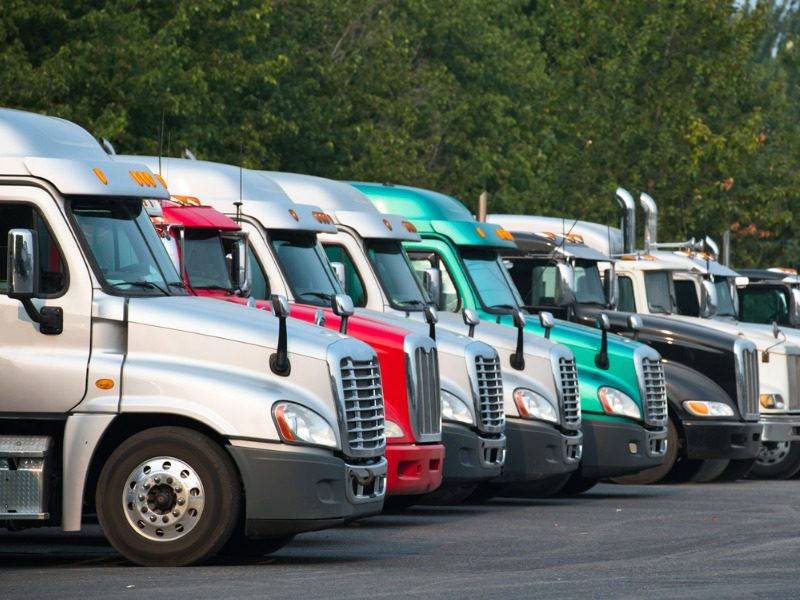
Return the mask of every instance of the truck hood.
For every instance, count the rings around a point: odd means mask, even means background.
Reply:
[[[800,333],[796,333],[787,328],[781,328],[782,336],[780,332],[777,339],[772,335],[772,326],[752,323],[744,323],[725,318],[705,319],[680,315],[670,315],[669,319],[684,322],[695,322],[699,321],[698,325],[704,325],[708,328],[738,336],[742,336],[754,343],[759,351],[764,353],[768,348],[770,353],[781,354],[800,354]]]

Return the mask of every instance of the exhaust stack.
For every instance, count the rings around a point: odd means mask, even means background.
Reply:
[[[626,255],[635,253],[636,228],[635,221],[635,203],[630,193],[620,186],[616,191],[616,199],[620,207],[622,219],[621,227],[623,234],[623,251]]]
[[[657,241],[657,205],[649,194],[642,192],[640,195],[640,202],[645,216],[644,243],[645,252],[649,252],[656,249]]]

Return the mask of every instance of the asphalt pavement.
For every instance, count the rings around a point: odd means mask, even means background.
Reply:
[[[207,599],[236,598],[368,599],[389,598],[655,598],[800,598],[800,481],[743,481],[729,484],[642,486],[599,485],[578,498],[540,500],[498,499],[482,504],[451,507],[417,507],[356,522],[342,528],[300,535],[290,544],[272,555],[235,561],[222,557],[210,564],[188,568],[142,568],[131,565],[106,544],[97,525],[77,534],[64,534],[52,529],[0,532],[0,598],[8,599],[143,597]]]

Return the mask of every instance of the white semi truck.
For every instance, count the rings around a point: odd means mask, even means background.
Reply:
[[[94,513],[111,544],[128,559],[142,565],[171,566],[197,563],[222,550],[270,551],[300,532],[323,528],[382,510],[386,477],[385,446],[381,379],[375,353],[367,345],[338,334],[286,319],[285,300],[274,296],[274,313],[188,296],[143,207],[143,200],[169,198],[164,182],[142,165],[111,160],[88,132],[67,120],[0,108],[0,240],[8,240],[1,250],[0,307],[3,341],[0,352],[0,525],[15,529],[57,525],[64,531],[80,531],[84,516]],[[371,387],[369,403],[347,390]]]

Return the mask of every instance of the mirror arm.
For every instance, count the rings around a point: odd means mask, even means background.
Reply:
[[[42,334],[49,335],[58,335],[62,333],[63,329],[63,311],[61,307],[43,307],[40,311],[35,307],[30,298],[21,298],[20,300],[29,318],[36,323],[40,325],[39,329]]]
[[[511,355],[510,360],[511,367],[517,370],[523,370],[525,367],[525,362],[523,354],[523,327],[518,327],[518,329],[516,348],[515,353]]]
[[[598,368],[605,370],[609,368],[609,363],[607,347],[608,345],[608,334],[607,330],[603,329],[602,331],[601,346],[600,352],[595,356],[595,363]]]

